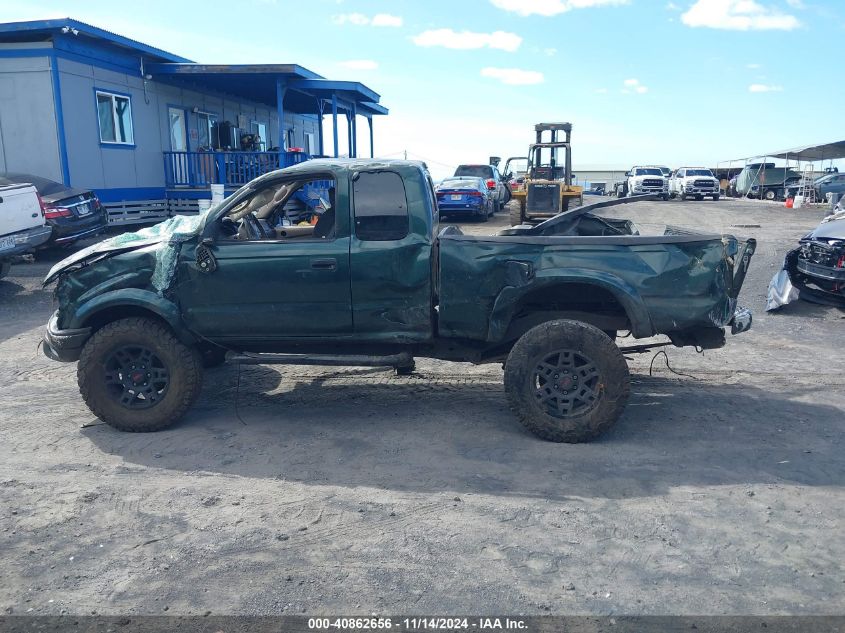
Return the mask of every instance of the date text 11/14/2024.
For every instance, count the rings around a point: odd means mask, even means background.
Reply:
[[[527,622],[519,618],[479,617],[472,618],[462,617],[427,617],[421,616],[397,618],[372,616],[368,617],[308,618],[308,629],[316,631],[364,631],[368,630],[421,631],[505,630],[527,630]]]

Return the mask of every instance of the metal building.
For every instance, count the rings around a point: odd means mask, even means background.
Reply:
[[[96,191],[114,221],[147,220],[174,212],[196,209],[196,200],[209,197],[209,185],[217,183],[231,191],[262,173],[318,155],[338,155],[339,135],[345,133],[350,156],[359,156],[357,121],[362,118],[368,122],[369,142],[363,153],[373,155],[373,116],[388,114],[377,93],[359,82],[331,81],[297,64],[204,65],[72,19],[0,23],[0,172],[26,172]],[[327,114],[333,118],[333,138],[324,139],[322,120]]]

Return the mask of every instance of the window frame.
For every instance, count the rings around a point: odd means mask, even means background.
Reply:
[[[394,242],[403,240],[412,234],[411,227],[411,214],[407,196],[407,191],[404,180],[399,172],[391,169],[373,169],[369,170],[363,170],[356,172],[350,183],[350,235],[360,242]],[[358,235],[358,228],[357,224],[358,218],[355,195],[355,185],[362,175],[366,174],[373,175],[382,173],[387,173],[395,175],[400,181],[404,195],[407,224],[405,233],[401,237],[390,239],[371,239],[363,238]],[[368,216],[371,217],[380,217],[378,216]]]
[[[334,182],[335,194],[335,231],[333,236],[320,238],[311,236],[291,238],[267,238],[244,240],[227,240],[223,239],[219,240],[220,245],[271,244],[277,244],[332,243],[347,236],[338,234],[337,197],[338,179],[333,175],[326,174],[322,176],[317,176],[304,181],[297,177],[289,177],[267,183],[264,187],[252,190],[251,195],[253,196],[271,187],[281,187],[292,182],[300,184],[285,201],[285,205],[300,188],[312,182],[325,180]],[[246,196],[234,202],[227,208],[211,223],[216,226],[214,235],[219,239],[219,224],[234,208],[252,196]]]
[[[123,93],[112,90],[103,89],[94,87],[95,105],[95,114],[97,118],[97,125],[99,142],[101,146],[132,148],[136,147],[134,132],[134,120],[132,110],[132,95],[127,93]],[[108,97],[111,103],[112,123],[116,140],[104,140],[100,116],[100,96]],[[128,109],[129,133],[130,140],[126,141],[117,140],[120,118],[117,112],[116,103],[117,98],[126,100]]]
[[[218,114],[209,111],[199,110],[196,114],[197,140],[197,150],[200,147],[204,147],[213,148],[212,137],[213,139],[213,129],[218,120]],[[203,146],[200,142],[199,133],[201,127],[203,127],[203,119],[207,127],[207,136],[208,144]]]

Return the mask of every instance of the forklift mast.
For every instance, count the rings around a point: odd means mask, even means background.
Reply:
[[[543,148],[549,148],[551,152],[550,163],[550,175],[554,174],[557,161],[557,148],[562,147],[565,151],[565,163],[564,178],[566,186],[571,186],[571,174],[572,170],[571,159],[571,138],[572,124],[568,122],[558,123],[539,123],[535,125],[536,141],[529,154],[532,160],[530,167],[533,175],[533,169],[540,164],[540,154]],[[546,140],[543,139],[543,132],[550,132],[550,138]],[[564,132],[564,139],[559,139],[558,132]]]

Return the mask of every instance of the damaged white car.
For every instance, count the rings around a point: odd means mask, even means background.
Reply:
[[[838,205],[834,214],[827,217],[810,233],[801,239],[798,248],[792,250],[786,255],[783,269],[776,274],[769,285],[766,311],[772,311],[799,298],[816,303],[845,308],[845,211]]]

